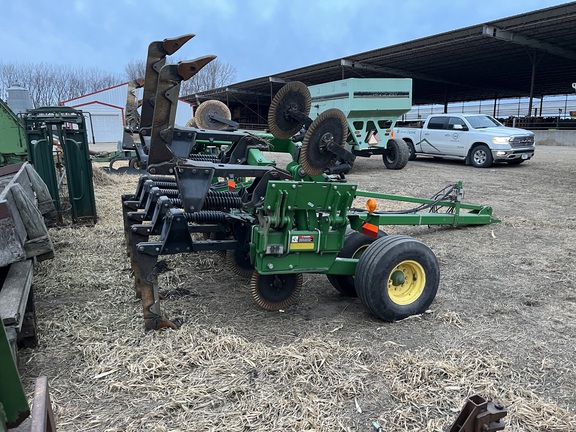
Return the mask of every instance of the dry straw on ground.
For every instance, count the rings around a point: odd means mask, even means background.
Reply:
[[[241,311],[246,282],[240,281],[211,254],[169,257],[170,272],[163,276],[163,286],[169,290],[191,286],[190,298],[177,298],[163,302],[167,314],[184,315],[186,321],[178,331],[143,332],[140,305],[134,297],[128,261],[125,257],[119,194],[132,192],[136,181],[134,176],[109,176],[97,171],[96,192],[99,221],[94,227],[69,227],[51,230],[57,258],[37,265],[35,280],[40,346],[23,354],[22,375],[29,390],[36,375],[48,375],[59,431],[371,431],[373,422],[378,422],[384,431],[442,431],[451,424],[467,396],[477,393],[487,398],[500,401],[509,410],[507,431],[576,431],[576,415],[541,394],[532,385],[539,380],[539,370],[527,369],[496,350],[490,351],[468,343],[458,349],[424,342],[409,348],[391,340],[378,342],[370,335],[398,324],[378,323],[364,315],[351,322],[337,316],[326,321],[327,332],[314,329],[312,321],[300,321],[297,314],[272,315],[255,309],[250,311],[254,333],[240,325]],[[468,326],[457,312],[449,310],[415,318],[405,325],[413,335],[432,327],[434,332],[470,332],[464,335],[473,339],[477,328]],[[234,292],[209,290],[225,284],[237,286]],[[190,302],[193,312],[183,312]],[[268,324],[270,335],[262,336]],[[294,335],[283,339],[283,332]]]

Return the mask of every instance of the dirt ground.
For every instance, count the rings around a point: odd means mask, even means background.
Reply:
[[[488,169],[475,169],[460,162],[417,159],[398,172],[385,169],[380,158],[359,159],[348,178],[362,189],[427,198],[448,184],[463,179],[467,203],[491,205],[500,223],[468,228],[384,226],[388,233],[412,235],[425,243],[436,253],[442,270],[439,291],[428,313],[393,323],[379,321],[354,298],[341,297],[323,275],[305,275],[300,303],[282,312],[265,312],[251,301],[247,280],[234,275],[216,254],[167,256],[170,271],[162,275],[161,287],[171,294],[162,304],[167,316],[184,324],[178,331],[143,332],[140,304],[134,297],[128,261],[124,252],[119,194],[133,192],[136,177],[99,178],[96,193],[100,220],[95,227],[51,229],[57,257],[36,266],[35,287],[40,344],[36,349],[20,351],[20,366],[25,386],[31,394],[34,376],[48,375],[59,431],[279,431],[376,431],[379,424],[382,431],[443,431],[451,424],[469,394],[499,401],[508,409],[507,431],[576,431],[576,377],[575,360],[576,318],[576,176],[576,147],[539,147],[533,160],[519,166],[496,165]]]

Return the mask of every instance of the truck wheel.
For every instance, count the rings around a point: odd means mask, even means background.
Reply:
[[[408,140],[404,140],[407,144],[409,151],[409,155],[408,160],[411,161],[416,160],[417,157],[414,146],[412,142]]]
[[[344,258],[354,258],[358,259],[370,244],[372,244],[376,239],[372,237],[351,229],[346,231],[343,248],[342,248],[337,257]],[[344,296],[349,297],[357,297],[354,276],[352,275],[327,275],[328,280],[337,291]],[[378,238],[386,236],[385,232],[380,230],[378,233]]]
[[[470,156],[470,163],[475,167],[482,168],[486,168],[492,165],[493,161],[492,153],[489,148],[485,145],[478,145],[472,149]]]
[[[379,318],[388,321],[394,321],[425,312],[435,298],[438,289],[440,273],[437,259],[433,252],[421,242],[408,236],[386,236],[375,241],[368,247],[360,258],[356,269],[355,278],[357,293],[363,304]]]
[[[410,154],[408,146],[403,139],[390,139],[387,144],[386,152],[382,155],[383,161],[386,168],[391,169],[399,170],[405,167],[408,161]]]

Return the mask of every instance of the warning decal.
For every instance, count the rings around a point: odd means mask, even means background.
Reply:
[[[314,235],[292,235],[291,237],[290,250],[314,250]]]

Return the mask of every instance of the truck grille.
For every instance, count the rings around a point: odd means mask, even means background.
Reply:
[[[534,137],[532,136],[516,136],[518,137],[514,137],[510,142],[510,144],[513,148],[516,147],[522,147],[533,146],[534,144]]]

